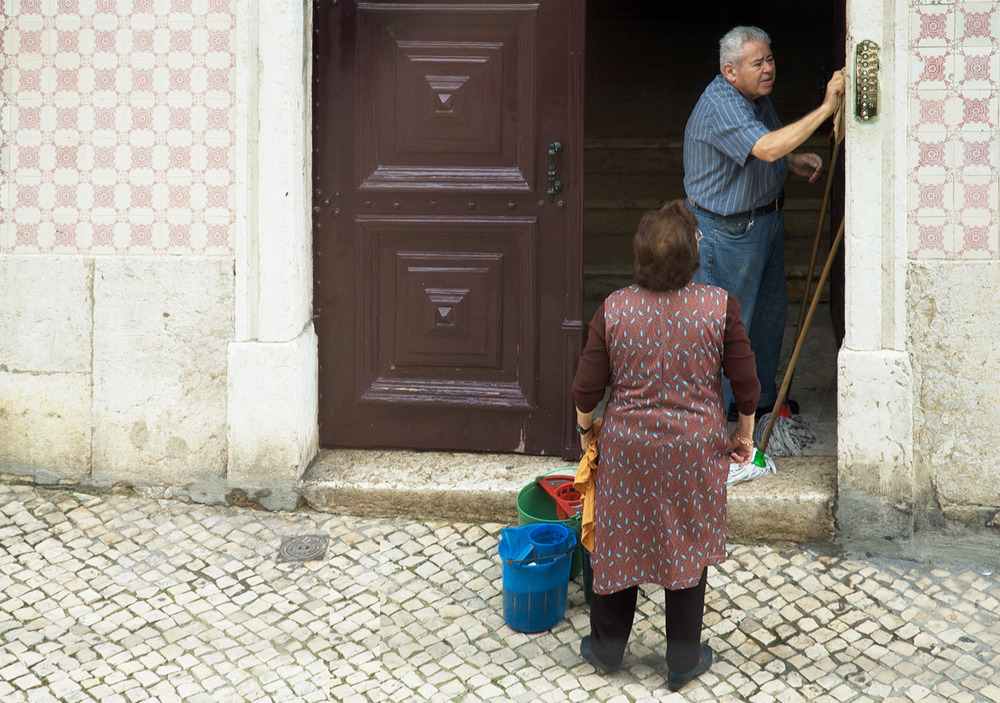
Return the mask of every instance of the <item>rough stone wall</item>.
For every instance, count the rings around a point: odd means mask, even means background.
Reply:
[[[1000,265],[950,263],[918,263],[911,266],[909,279],[910,345],[914,361],[914,387],[917,398],[915,419],[916,473],[927,499],[924,509],[939,510],[945,517],[970,523],[998,525],[996,516],[1000,510],[1000,464],[996,460],[996,412],[1000,404],[1000,338],[996,333],[994,303],[1000,299]]]
[[[234,337],[234,0],[7,0],[3,1],[0,157],[0,471],[35,475],[43,479],[90,479],[176,485],[217,482],[225,478],[227,455],[227,345]]]

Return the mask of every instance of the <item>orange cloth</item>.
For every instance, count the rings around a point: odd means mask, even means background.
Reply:
[[[594,421],[594,435],[586,452],[581,460],[575,475],[574,488],[580,493],[583,506],[581,537],[581,543],[589,552],[593,552],[595,547],[594,531],[594,517],[595,513],[594,498],[595,480],[599,456],[597,440],[602,420],[599,418]]]

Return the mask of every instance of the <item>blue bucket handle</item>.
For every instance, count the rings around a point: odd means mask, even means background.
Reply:
[[[573,537],[571,546],[562,552],[557,554],[540,557],[530,557],[526,559],[503,559],[504,563],[515,566],[520,565],[543,562],[553,562],[573,552],[578,546],[575,534],[571,531]]]

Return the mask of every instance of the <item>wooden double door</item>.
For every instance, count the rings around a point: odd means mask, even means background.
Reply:
[[[315,313],[320,348],[320,439],[322,446],[397,447],[577,455],[570,384],[582,337],[583,3],[578,0],[423,2],[324,0],[314,4],[313,124]]]

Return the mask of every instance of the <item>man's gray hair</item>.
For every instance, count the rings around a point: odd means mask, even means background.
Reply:
[[[720,41],[719,66],[721,73],[725,64],[730,63],[736,68],[740,67],[743,57],[743,43],[748,42],[763,42],[770,45],[772,40],[765,31],[755,26],[737,26],[724,35]]]

